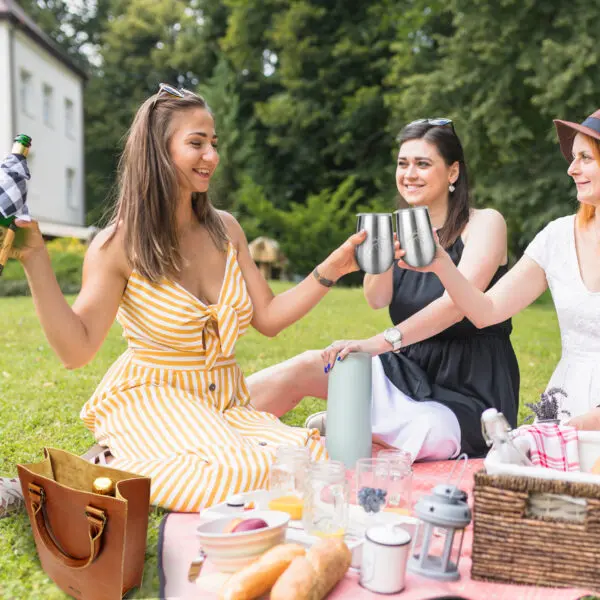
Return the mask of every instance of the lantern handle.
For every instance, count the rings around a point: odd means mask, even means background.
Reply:
[[[458,464],[464,458],[464,462],[462,470],[455,484],[457,489],[465,473],[467,467],[468,461],[468,455],[465,453],[460,454],[455,461],[451,471],[448,477],[448,484],[451,483]]]

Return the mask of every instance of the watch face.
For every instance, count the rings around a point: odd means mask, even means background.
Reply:
[[[392,344],[401,340],[401,334],[399,330],[395,328],[390,328],[385,331],[385,338]]]

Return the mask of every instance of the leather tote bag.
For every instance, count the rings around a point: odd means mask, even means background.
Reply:
[[[108,467],[91,464],[82,458],[58,449],[44,448],[44,461],[18,466],[19,477],[41,565],[52,580],[65,592],[75,598],[85,600],[119,600],[128,590],[141,584],[144,564],[149,512],[150,479]],[[97,477],[109,477],[115,484],[115,495],[111,496],[92,493],[93,483]]]

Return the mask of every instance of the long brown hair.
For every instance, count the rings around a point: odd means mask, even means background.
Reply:
[[[577,213],[577,218],[578,224],[582,227],[586,227],[595,217],[597,207],[587,204],[581,203]],[[591,144],[594,157],[600,166],[600,140],[591,137],[586,135],[586,138]]]
[[[401,131],[397,138],[400,145],[409,140],[416,139],[423,139],[435,145],[448,167],[457,162],[459,163],[459,176],[454,184],[455,190],[449,195],[448,209],[446,220],[442,228],[438,230],[439,239],[442,247],[447,248],[452,245],[461,234],[469,219],[470,213],[470,199],[467,168],[464,157],[464,153],[461,142],[453,128],[447,125],[434,125],[425,121],[410,123]]]
[[[138,110],[129,131],[124,150],[119,160],[118,171],[119,193],[111,221],[115,227],[107,242],[115,236],[118,227],[124,226],[124,244],[126,256],[130,266],[152,282],[157,282],[166,277],[171,277],[180,272],[182,265],[175,207],[179,194],[179,186],[176,172],[168,148],[172,132],[171,124],[174,113],[199,108],[210,110],[201,96],[185,91],[183,97],[175,97],[165,93],[156,94],[145,101]],[[209,200],[206,192],[192,194],[192,206],[198,221],[205,226],[218,248],[226,248],[227,236],[224,224]]]

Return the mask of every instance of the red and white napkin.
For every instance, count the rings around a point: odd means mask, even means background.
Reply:
[[[522,426],[515,430],[513,435],[520,448],[526,449],[534,466],[544,467],[561,471],[580,471],[578,437],[577,430],[572,426],[553,424],[535,424],[527,426]]]

